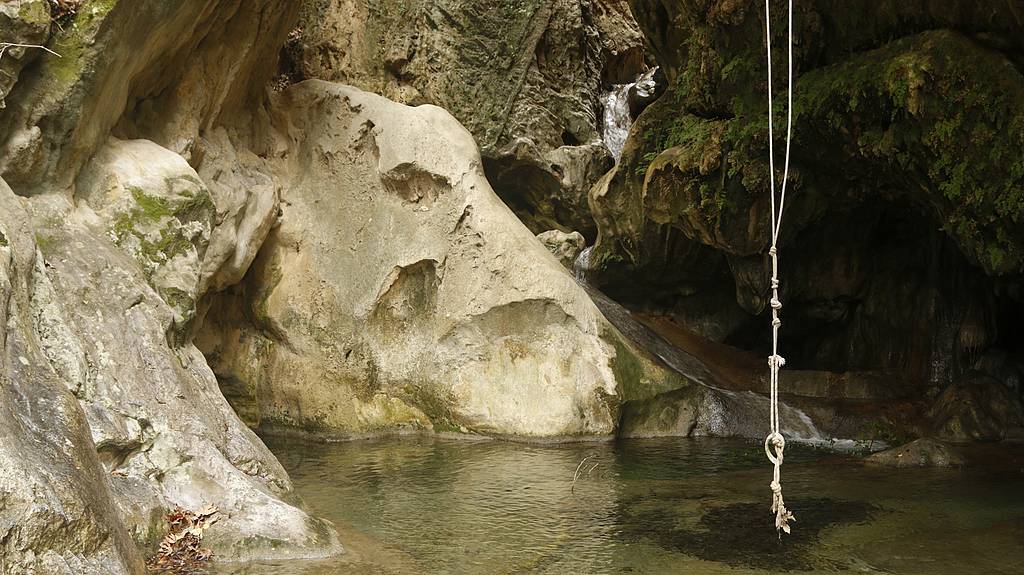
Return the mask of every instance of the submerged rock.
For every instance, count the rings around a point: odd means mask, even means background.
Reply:
[[[873,454],[865,459],[867,463],[890,467],[902,468],[911,467],[962,467],[965,463],[964,459],[953,446],[930,438],[922,438],[901,446]]]

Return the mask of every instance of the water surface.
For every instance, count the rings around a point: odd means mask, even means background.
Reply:
[[[879,573],[943,575],[1024,573],[1024,473],[1018,466],[984,467],[966,471],[877,469],[860,465],[855,457],[800,446],[789,446],[783,474],[786,501],[797,517],[794,534],[778,539],[773,529],[768,486],[771,470],[758,444],[739,441],[704,439],[638,440],[596,444],[532,445],[492,441],[464,441],[424,438],[405,438],[328,444],[269,439],[268,443],[292,477],[298,491],[314,513],[337,523],[351,552],[347,558],[325,562],[220,567],[226,572],[251,575],[361,573],[406,573],[492,575],[524,573],[553,574],[599,574]]]

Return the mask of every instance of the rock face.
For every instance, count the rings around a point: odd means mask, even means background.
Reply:
[[[113,138],[97,152],[76,181],[80,198],[100,218],[99,227],[114,243],[132,256],[162,300],[171,305],[174,315],[174,329],[182,333],[195,317],[203,259],[208,248],[216,210],[210,193],[197,174],[182,157],[148,140],[123,141]]]
[[[280,153],[282,173],[295,174],[282,193],[282,217],[243,283],[212,306],[199,342],[241,413],[264,429],[298,428],[330,435],[346,436],[423,428],[526,437],[611,436],[617,425],[619,397],[624,387],[641,385],[639,379],[616,371],[632,352],[563,267],[494,195],[483,175],[473,138],[450,114],[430,105],[409,108],[353,88],[308,80],[283,92],[277,105],[285,113],[291,145]]]
[[[481,150],[486,174],[499,195],[536,234],[549,229],[576,230],[593,239],[594,228],[585,196],[591,184],[613,164],[609,153],[600,141],[600,104],[598,98],[605,84],[629,82],[645,69],[641,35],[624,0],[531,0],[527,1],[451,0],[316,0],[305,7],[290,53],[297,77],[345,82],[408,104],[432,103],[447,109],[475,136]]]
[[[111,489],[133,536],[140,542],[155,543],[164,533],[163,514],[175,505],[191,509],[214,503],[227,515],[209,539],[222,557],[245,558],[270,554],[285,556],[318,556],[338,546],[328,526],[281,500],[290,496],[291,485],[284,471],[263,444],[231,411],[201,353],[191,344],[176,341],[178,311],[161,296],[159,274],[149,274],[132,245],[118,245],[117,231],[84,204],[75,209],[63,198],[44,196],[32,200],[36,236],[42,241],[46,281],[37,286],[33,300],[38,332],[48,361],[83,406],[99,457],[110,477]],[[189,216],[182,214],[180,224],[187,225]],[[154,198],[160,186],[148,189]],[[130,165],[135,156],[120,159]]]
[[[49,358],[56,352],[52,340],[40,336],[39,325],[53,326],[54,319],[40,309],[39,300],[50,288],[43,256],[38,252],[24,202],[15,196],[5,182],[0,179],[0,324],[6,327],[0,331],[0,519],[0,574],[17,573],[139,575],[145,572],[141,557],[123,525],[111,488],[111,477],[100,461],[87,418],[65,374],[83,366],[66,363],[61,371],[55,369]]]
[[[1016,153],[1024,139],[1024,79],[1018,66],[1024,56],[1019,11],[1008,5],[993,6],[993,18],[982,17],[973,2],[952,2],[939,12],[912,3],[797,1],[793,162],[780,243],[786,354],[790,368],[879,372],[916,386],[917,397],[932,398],[966,372],[986,350],[1021,350],[1017,326],[1024,315],[1024,235],[1024,178]],[[638,117],[618,165],[592,189],[591,204],[600,233],[590,258],[591,278],[612,296],[704,329],[705,335],[750,349],[767,350],[766,314],[768,193],[763,10],[740,2],[663,3],[634,0],[630,4],[669,82],[668,91]],[[785,5],[772,6],[776,70],[785,71]],[[786,86],[782,73],[774,85]]]
[[[297,508],[287,475],[267,448],[238,418],[220,392],[216,378],[190,339],[206,291],[240,279],[276,217],[277,189],[253,173],[261,125],[263,88],[274,72],[273,60],[298,11],[269,2],[210,2],[172,5],[160,2],[87,2],[62,23],[47,44],[63,57],[41,54],[31,75],[22,74],[6,96],[7,107],[0,116],[0,169],[20,199],[3,184],[0,220],[6,335],[1,341],[5,402],[1,526],[4,573],[142,573],[137,544],[150,550],[164,533],[163,515],[173,506],[217,505],[226,515],[206,540],[221,558],[325,556],[342,551],[332,527]],[[232,117],[244,127],[234,141],[225,134]],[[216,172],[201,175],[188,162]]]
[[[0,478],[5,504],[0,513],[4,571],[137,573],[141,567],[135,545],[150,549],[165,529],[161,519],[168,508],[216,505],[226,515],[205,540],[222,559],[325,556],[342,551],[332,528],[299,508],[282,467],[241,419],[269,428],[352,435],[419,429],[539,437],[611,436],[617,429],[620,403],[694,384],[634,349],[608,322],[560,264],[491,192],[474,139],[450,114],[432,106],[409,108],[352,88],[311,80],[268,100],[276,55],[299,14],[297,4],[216,0],[175,4],[148,2],[83,2],[48,39],[22,21],[18,38],[43,40],[62,57],[41,53],[31,71],[3,87],[7,106],[0,115],[0,172],[4,179],[1,248],[6,329],[2,349],[6,420],[0,458],[9,463]],[[569,147],[544,139],[542,149],[592,165],[592,134],[592,107],[556,104],[567,115],[549,123],[533,111],[537,100],[515,100],[500,110],[508,122],[544,121],[514,133],[548,134],[571,124]],[[529,57],[546,54],[540,37],[580,14],[581,4],[543,5],[521,23]],[[513,50],[517,80],[536,89],[550,88],[536,64],[521,63]],[[604,39],[602,62],[627,55]],[[596,12],[586,29],[623,16]],[[504,147],[510,136],[499,129],[490,148]],[[591,83],[605,70],[587,62]],[[550,58],[576,58],[553,45]],[[40,467],[35,475],[19,473],[29,464]]]
[[[1007,431],[1024,427],[1024,406],[1019,395],[999,381],[983,373],[974,372],[969,374],[946,388],[935,400],[929,411],[930,417],[934,424],[934,431],[939,437],[955,441],[997,441],[1004,438]]]
[[[4,46],[0,53],[0,108],[4,107],[4,100],[12,87],[16,83],[21,70],[42,52],[41,48],[27,47],[45,44],[49,36],[51,16],[47,0],[11,0],[0,5],[0,37],[3,43],[15,44],[12,46]]]

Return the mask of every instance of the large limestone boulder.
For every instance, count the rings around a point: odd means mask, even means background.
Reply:
[[[427,428],[525,437],[610,436],[617,426],[619,396],[625,387],[642,385],[619,369],[631,352],[570,275],[495,195],[484,177],[473,137],[449,113],[430,105],[410,108],[351,87],[309,80],[284,91],[277,105],[287,121],[290,146],[281,152],[282,172],[294,175],[283,189],[281,225],[272,232],[245,281],[213,305],[198,341],[236,406],[255,425],[270,429],[297,428],[338,436]]]
[[[341,550],[331,527],[284,501],[293,497],[288,476],[262,442],[239,420],[219,390],[217,380],[196,346],[170,338],[177,312],[150,283],[149,271],[132,247],[111,236],[105,221],[84,202],[75,206],[64,197],[48,195],[32,199],[30,207],[45,264],[36,283],[31,304],[44,357],[84,409],[94,445],[125,523],[135,540],[146,546],[155,544],[164,532],[163,514],[176,506],[195,509],[212,503],[226,515],[209,534],[208,541],[221,558],[324,556]],[[134,156],[129,152],[113,165],[134,167]]]
[[[305,5],[289,52],[295,76],[344,82],[407,104],[431,103],[447,109],[475,136],[484,160],[484,169],[496,192],[536,234],[549,229],[577,230],[592,239],[595,231],[585,196],[591,184],[612,165],[612,157],[600,139],[601,106],[599,97],[609,83],[628,83],[644,70],[643,39],[625,0],[552,0],[497,3],[489,0],[416,0],[412,1],[314,0]]]
[[[67,364],[58,369],[49,359],[53,344],[39,337],[39,328],[50,321],[39,309],[39,293],[47,289],[47,273],[42,254],[38,253],[27,211],[5,182],[0,179],[0,324],[6,327],[0,331],[0,533],[0,573],[7,575],[34,573],[60,575],[91,573],[106,575],[140,575],[145,572],[141,557],[122,523],[120,512],[113,499],[109,471],[101,465],[85,414],[64,373],[79,366]]]
[[[101,228],[114,243],[130,254],[144,273],[150,284],[174,312],[174,328],[180,335],[195,317],[203,262],[214,223],[215,207],[210,193],[198,175],[181,156],[147,140],[123,141],[113,138],[99,150],[76,180],[78,195],[102,221]]]

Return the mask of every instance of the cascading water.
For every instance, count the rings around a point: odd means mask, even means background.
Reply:
[[[603,95],[601,99],[603,106],[603,127],[602,134],[604,143],[617,162],[624,146],[632,121],[629,108],[628,96],[630,88],[635,84],[625,84],[613,85],[612,90]]]
[[[702,417],[698,433],[711,435],[736,434],[747,437],[762,437],[763,423],[768,417],[770,406],[767,397],[751,392],[738,392],[720,388],[705,363],[690,353],[673,345],[635,318],[629,311],[587,283],[587,275],[590,269],[592,245],[584,249],[575,260],[573,269],[576,280],[586,289],[591,298],[612,325],[636,344],[661,360],[670,368],[708,389],[702,404]],[[656,67],[638,77],[634,83],[613,85],[611,90],[600,97],[604,106],[602,135],[604,143],[617,162],[622,151],[634,117],[642,107],[657,96]],[[798,409],[782,404],[780,408],[787,435],[791,438],[814,441],[823,438],[808,416]]]
[[[638,346],[655,356],[670,368],[707,389],[701,404],[701,418],[696,434],[701,435],[736,435],[758,439],[763,433],[763,423],[768,417],[770,405],[767,397],[751,392],[740,392],[724,389],[716,384],[715,377],[701,359],[669,342],[649,327],[636,319],[631,312],[587,283],[592,245],[582,251],[574,262],[574,274],[578,282],[588,293],[591,299],[610,323]],[[788,438],[809,441],[819,441],[824,438],[808,416],[800,410],[780,403],[781,417]]]
[[[593,246],[588,246],[582,250],[575,260],[574,263],[573,269],[576,280],[582,284],[586,285],[586,274],[589,269],[590,254]]]
[[[602,130],[602,139],[616,161],[619,159],[633,121],[633,117],[638,113],[636,103],[643,102],[648,102],[654,98],[657,88],[654,78],[657,71],[657,66],[637,77],[635,81],[631,83],[613,85],[610,91],[601,96],[601,100],[603,107]]]

